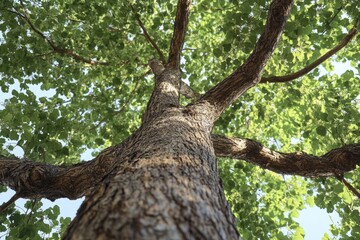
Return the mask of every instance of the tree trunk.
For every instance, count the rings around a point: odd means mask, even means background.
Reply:
[[[63,239],[238,239],[239,235],[235,227],[233,215],[225,199],[223,187],[217,172],[216,160],[210,136],[212,121],[208,117],[206,105],[183,108],[173,107],[161,112],[156,118],[144,125],[133,135],[124,142],[126,146],[122,152],[114,152],[118,163],[111,173],[105,178],[97,189],[85,200]]]

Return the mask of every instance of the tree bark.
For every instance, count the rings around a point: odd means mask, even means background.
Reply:
[[[347,145],[334,149],[319,157],[302,152],[288,153],[284,153],[271,150],[263,146],[259,143],[253,140],[248,139],[213,135],[212,138],[215,150],[216,156],[221,157],[228,157],[234,159],[239,159],[244,160],[268,170],[282,174],[297,175],[307,177],[335,177],[356,169],[356,167],[360,165],[360,143]]]
[[[293,2],[292,0],[273,0],[270,6],[265,27],[263,32],[259,38],[252,53],[242,65],[226,78],[203,95],[198,101],[207,101],[213,105],[214,117],[218,118],[223,111],[249,89],[259,83],[261,79],[261,74],[268,60],[271,56],[279,40],[290,12]]]
[[[216,160],[210,134],[211,129],[205,107],[200,108],[192,106],[185,108],[169,108],[160,114],[150,123],[142,126],[135,134],[130,137],[124,150],[116,151],[117,164],[113,171],[105,177],[96,190],[86,198],[63,239],[239,239],[235,226],[235,222],[229,206],[225,199],[223,187],[217,172]]]

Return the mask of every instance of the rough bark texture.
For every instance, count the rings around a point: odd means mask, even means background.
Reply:
[[[150,98],[147,108],[147,110],[143,118],[143,124],[149,121],[159,114],[160,112],[169,107],[174,107],[179,106],[178,99],[179,101],[180,87],[181,82],[180,77],[180,72],[178,69],[168,68],[164,69],[159,62],[152,61],[151,65],[152,69],[155,74],[155,88]]]
[[[234,219],[224,196],[223,189],[217,172],[216,159],[210,137],[211,125],[204,105],[201,109],[196,107],[180,108],[169,108],[150,123],[144,126],[127,141],[128,146],[125,151],[116,152],[118,164],[111,174],[106,177],[95,192],[86,198],[77,215],[65,235],[64,239],[94,239],[94,235],[99,239],[238,239],[238,234],[235,228]]]
[[[79,198],[91,192],[96,185],[113,169],[117,161],[114,150],[120,153],[132,138],[131,138],[119,145],[114,146],[103,151],[93,160],[72,166],[55,166],[44,163],[40,163],[1,156],[0,157],[0,184],[8,186],[17,192],[17,196],[25,198],[46,198],[52,200],[64,197],[71,199]],[[258,165],[263,168],[279,173],[312,177],[337,176],[356,169],[360,164],[360,143],[344,146],[340,148],[334,149],[320,157],[314,156],[303,152],[293,153],[283,153],[270,150],[254,140],[216,135],[212,135],[211,140],[217,157],[224,157],[242,160]],[[181,111],[192,112],[185,108]]]
[[[71,166],[57,166],[12,158],[0,156],[0,184],[5,185],[16,191],[19,197],[28,198],[46,198],[50,200],[55,200],[59,198],[65,197],[69,199],[76,199],[81,197],[92,190],[92,189],[97,183],[101,181],[101,177],[108,173],[112,168],[114,161],[112,147],[104,150],[92,161],[86,162]],[[118,145],[117,148],[120,149],[122,145]]]
[[[214,115],[217,117],[232,103],[240,96],[250,88],[254,86],[260,82],[261,78],[260,78],[262,71],[273,52],[279,40],[292,5],[294,1],[288,0],[278,0],[271,3],[264,31],[257,42],[254,50],[247,60],[229,76],[207,92],[200,100],[208,101],[214,106]]]
[[[213,135],[212,137],[216,154],[219,157],[229,157],[235,159],[241,159],[278,173],[296,175],[308,177],[325,177],[341,175],[346,172],[357,169],[355,168],[360,165],[360,144],[353,144],[344,146],[340,148],[334,149],[322,156],[318,157],[303,152],[289,153],[283,153],[271,150],[263,146],[259,143],[249,139],[231,137],[226,137],[217,135]]]

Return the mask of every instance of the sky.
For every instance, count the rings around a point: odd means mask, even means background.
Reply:
[[[329,231],[330,224],[336,224],[340,220],[337,213],[328,214],[325,209],[320,209],[317,207],[312,207],[301,211],[298,220],[297,220],[305,231],[305,240],[317,240],[321,239],[324,233]],[[42,200],[43,204],[43,209],[56,205],[60,206],[61,216],[73,218],[76,214],[76,212],[83,200],[84,199],[73,200],[63,199],[59,199],[53,202],[46,200]],[[348,63],[336,63],[334,73],[340,75],[347,70],[351,69],[355,71]],[[49,91],[47,92],[40,90],[40,86],[34,86],[30,89],[39,97],[46,96],[51,96],[54,92]],[[14,195],[14,191],[10,190],[4,193],[0,193],[0,204],[9,200]],[[0,109],[3,108],[1,104],[5,99],[10,98],[12,89],[20,88],[15,84],[9,91],[7,94],[0,91]],[[91,151],[87,151],[81,156],[81,160],[88,160],[93,158],[91,155]],[[19,157],[23,157],[23,150],[19,147],[15,147],[13,153]],[[16,201],[16,206],[22,207],[26,200],[20,199]],[[320,66],[320,72],[324,71]]]

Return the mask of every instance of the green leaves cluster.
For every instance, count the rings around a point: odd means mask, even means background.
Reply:
[[[220,163],[220,174],[224,184],[225,189],[225,193],[237,220],[236,223],[244,239],[303,239],[304,235],[304,231],[295,220],[299,215],[300,211],[305,207],[306,202],[311,204],[312,200],[311,196],[307,196],[307,184],[303,179],[296,177],[283,177],[247,163],[243,162],[228,160],[222,160]]]
[[[41,201],[34,200],[26,202],[24,206],[26,210],[18,207],[8,209],[7,212],[12,214],[8,215],[1,214],[0,219],[0,236],[3,236],[4,232],[7,236],[6,239],[12,240],[13,239],[60,239],[62,234],[72,219],[59,217],[60,213],[60,208],[56,205],[45,210],[41,209],[42,205]]]

